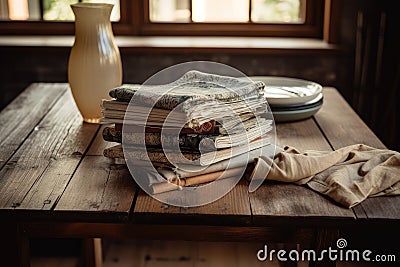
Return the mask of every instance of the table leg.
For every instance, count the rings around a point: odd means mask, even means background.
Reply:
[[[85,267],[101,267],[103,259],[102,258],[102,247],[101,238],[85,238],[83,241],[83,262]]]
[[[325,250],[329,248],[329,247],[336,248],[336,243],[339,237],[339,232],[337,229],[333,229],[321,228],[322,229],[317,229],[316,236],[316,240],[315,247],[318,254],[323,250]],[[309,266],[314,267],[335,267],[336,265],[336,261],[334,261],[330,260],[325,254],[324,260],[320,261],[311,262],[310,261]]]
[[[0,232],[1,240],[0,245],[1,265],[3,266],[30,267],[29,239],[23,234],[23,232],[19,226],[16,222],[2,222],[0,225]]]

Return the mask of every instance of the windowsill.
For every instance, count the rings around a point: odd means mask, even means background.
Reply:
[[[116,39],[117,44],[121,50],[129,50],[174,51],[181,52],[185,50],[194,51],[200,51],[223,50],[227,52],[264,52],[268,51],[287,52],[319,52],[338,51],[337,45],[329,44],[319,39],[297,38],[281,38],[259,37],[202,37],[176,36],[172,37],[158,36],[151,37],[143,36],[137,37],[117,36]],[[74,36],[0,36],[0,47],[72,47],[74,40]]]

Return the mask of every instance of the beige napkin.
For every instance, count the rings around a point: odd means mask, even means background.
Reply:
[[[257,159],[256,164],[251,177],[258,178],[265,178],[271,180],[301,184],[306,184],[312,189],[328,196],[334,200],[349,208],[358,204],[368,197],[387,195],[400,195],[400,153],[386,149],[377,149],[362,144],[358,144],[331,151],[324,152],[318,151],[306,151],[302,153],[294,148],[290,147],[285,147],[283,151],[275,155],[273,160],[267,157],[261,157]],[[269,165],[271,168],[268,173]]]

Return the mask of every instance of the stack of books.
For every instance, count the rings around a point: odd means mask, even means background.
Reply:
[[[110,91],[111,100],[102,100],[102,123],[107,124],[102,133],[104,140],[120,144],[104,149],[104,156],[124,161],[135,166],[153,166],[163,179],[150,182],[155,194],[175,189],[179,186],[193,186],[232,176],[253,160],[263,154],[263,149],[271,144],[272,120],[265,115],[268,113],[262,93],[265,84],[247,79],[209,74],[197,71],[189,71],[176,81],[163,85],[123,85]]]

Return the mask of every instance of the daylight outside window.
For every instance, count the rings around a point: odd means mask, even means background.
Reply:
[[[322,38],[324,18],[324,5],[330,5],[331,1],[319,0],[0,0],[0,34],[26,34],[65,35],[73,34],[74,30],[73,26],[74,16],[70,5],[78,2],[105,3],[115,4],[110,18],[116,35],[157,36],[241,36],[284,37]]]
[[[298,0],[206,0],[150,0],[149,6],[150,10],[150,22],[172,22],[179,23],[192,22],[199,23],[203,22],[212,23],[228,23],[239,22],[244,23],[248,22],[259,23],[304,23],[303,7],[306,1]]]
[[[111,16],[111,21],[120,21],[120,0],[47,0],[0,0],[0,20],[23,21],[74,21],[74,15],[69,5],[80,2],[97,3],[106,3],[115,4]]]
[[[151,22],[201,23],[202,22],[217,23],[226,23],[237,22],[244,23],[248,22],[261,23],[303,23],[304,17],[302,10],[305,0],[195,0],[149,0],[149,16]],[[111,21],[119,21],[120,17],[120,0],[0,0],[0,20],[59,21],[74,21],[74,15],[69,5],[77,2],[106,3],[114,4],[114,8],[111,16]]]

